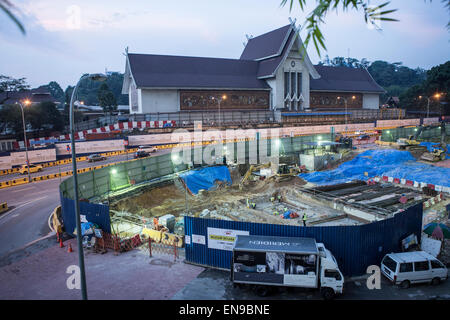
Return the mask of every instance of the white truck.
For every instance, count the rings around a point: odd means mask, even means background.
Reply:
[[[236,286],[247,285],[252,286],[258,296],[266,296],[277,287],[292,287],[315,288],[320,290],[324,299],[332,299],[337,295],[343,293],[344,278],[332,253],[321,243],[316,243],[314,238],[282,237],[247,235],[238,235],[234,244],[231,271],[231,280]]]

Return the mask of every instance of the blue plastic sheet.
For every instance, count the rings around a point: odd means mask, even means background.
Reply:
[[[199,190],[203,189],[208,190],[212,189],[214,186],[216,181],[224,181],[229,184],[233,183],[232,182],[230,172],[226,166],[216,166],[212,167],[207,167],[199,169],[191,170],[187,172],[180,174],[181,179],[182,179],[192,193],[197,194]]]
[[[420,145],[422,146],[426,146],[429,152],[433,152],[436,149],[441,149],[439,148],[438,147],[439,143],[427,142],[421,142]],[[450,145],[447,144],[446,160],[450,158]]]
[[[450,169],[430,165],[416,162],[414,158],[409,151],[389,150],[369,150],[362,153],[350,161],[343,163],[337,168],[332,170],[300,174],[299,176],[309,182],[320,185],[334,184],[348,182],[357,179],[362,180],[366,180],[371,177],[380,176],[388,176],[396,178],[428,183],[450,187]],[[369,176],[364,176],[366,171]]]

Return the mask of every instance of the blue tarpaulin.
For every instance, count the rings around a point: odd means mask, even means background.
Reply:
[[[387,176],[396,178],[428,183],[450,187],[450,169],[417,162],[409,151],[389,150],[369,150],[362,153],[350,161],[343,163],[337,168],[332,170],[300,174],[299,176],[309,182],[321,185],[334,184],[348,182],[357,179],[362,180],[366,180],[371,177],[380,176]],[[367,172],[367,176],[363,173]]]
[[[420,145],[422,146],[426,146],[429,152],[433,152],[436,149],[441,149],[438,147],[439,143],[427,142],[421,142]],[[446,160],[450,158],[450,145],[447,144]]]
[[[191,170],[187,172],[180,174],[180,178],[184,181],[185,184],[192,193],[197,194],[199,190],[203,189],[208,190],[214,187],[215,181],[224,181],[230,184],[232,183],[230,172],[226,166],[215,166],[213,167],[207,167],[199,169]]]

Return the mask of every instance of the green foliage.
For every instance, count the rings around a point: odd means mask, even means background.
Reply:
[[[44,103],[35,104],[24,108],[24,114],[25,122],[27,127],[36,130],[39,134],[42,130],[46,136],[47,135],[54,131],[62,131],[64,128],[64,122],[61,114],[53,102],[42,102]],[[20,106],[16,104],[4,105],[0,110],[0,132],[2,132],[6,129],[10,130],[18,139],[23,139],[23,127],[22,116]]]
[[[25,90],[29,89],[29,85],[26,82],[26,78],[22,78],[16,79],[9,76],[1,75],[0,76],[0,92],[13,92]]]
[[[112,113],[112,111],[117,110],[117,103],[114,95],[111,91],[106,83],[102,83],[98,91],[97,95],[100,106],[102,107],[105,114],[108,113]]]
[[[339,10],[346,11],[350,9],[358,11],[363,11],[365,22],[377,28],[376,21],[399,21],[388,16],[398,9],[392,9],[388,10],[384,9],[391,3],[389,1],[376,6],[370,5],[370,0],[317,0],[315,9],[310,13],[308,15],[304,24],[301,24],[307,29],[307,34],[304,40],[304,46],[306,49],[311,40],[320,58],[322,49],[326,51],[325,39],[320,29],[320,27],[325,21],[326,16],[329,12],[334,11],[338,12]],[[308,0],[297,0],[301,10],[304,11]],[[290,0],[290,5],[289,10],[292,11],[293,5],[295,0]],[[288,2],[288,0],[281,0],[281,6],[285,6]]]
[[[421,84],[427,77],[427,71],[420,68],[413,69],[403,66],[401,62],[390,63],[385,61],[377,61],[371,62],[364,58],[360,60],[353,58],[336,57],[332,59],[331,60],[327,55],[318,65],[336,66],[358,68],[366,68],[377,83],[385,89],[386,93],[381,96],[381,100],[385,101],[392,96],[399,96],[415,85]]]
[[[22,122],[21,111],[19,106],[15,104],[9,104],[3,106],[0,110],[0,132],[3,132],[7,129],[17,136],[21,133],[23,133],[23,127]]]
[[[77,94],[77,100],[83,101],[85,105],[100,105],[97,92],[100,88],[101,84],[105,83],[113,94],[115,98],[118,105],[128,105],[128,95],[121,94],[123,79],[123,74],[119,73],[113,73],[108,76],[105,82],[92,81],[91,79],[86,79],[82,80],[78,89]],[[65,91],[65,100],[66,104],[69,104],[72,91],[74,87],[68,86]]]
[[[412,87],[403,93],[400,97],[401,104],[408,110],[421,111],[425,112],[428,108],[428,101],[429,103],[429,111],[446,115],[450,114],[449,100],[450,84],[450,60],[445,63],[434,67],[427,72],[427,76],[425,80],[419,84]],[[439,97],[435,95],[439,93]]]
[[[48,84],[42,86],[38,88],[44,88],[49,91],[52,96],[58,101],[63,103],[65,100],[65,94],[61,87],[60,86],[56,81],[52,81]]]

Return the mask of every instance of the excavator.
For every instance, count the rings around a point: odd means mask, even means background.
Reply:
[[[445,141],[446,131],[445,126],[445,122],[441,122],[440,129],[441,127],[441,140],[439,145],[430,152],[424,152],[420,158],[420,160],[430,161],[431,162],[435,162],[442,161],[446,159],[447,147],[447,145]]]
[[[264,168],[268,168],[272,165],[271,164],[270,162],[265,164],[259,165],[251,165],[247,172],[246,172],[239,185],[239,189],[242,190],[243,187],[246,182],[254,171],[257,171]]]
[[[414,135],[411,135],[407,138],[401,138],[397,139],[397,145],[400,150],[415,151],[421,151],[425,152],[427,150],[426,146],[421,146],[419,141],[415,140],[420,136],[425,127],[424,126],[420,126]]]
[[[282,181],[287,180],[303,172],[307,172],[305,166],[301,166],[284,164],[278,164],[276,171],[276,173],[271,175],[268,179],[274,179],[277,183]],[[247,172],[246,172],[239,185],[240,191],[242,188],[253,172],[257,171],[261,169],[273,167],[270,162],[265,164],[259,165],[251,165]]]

